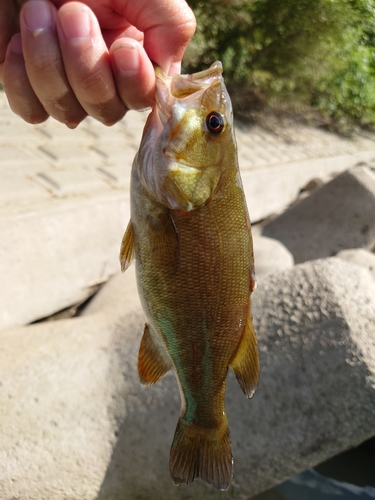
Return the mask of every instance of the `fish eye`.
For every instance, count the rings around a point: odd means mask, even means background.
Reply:
[[[208,131],[213,134],[217,134],[221,133],[224,128],[225,123],[223,117],[220,113],[216,112],[212,112],[207,115],[206,120],[206,126]]]

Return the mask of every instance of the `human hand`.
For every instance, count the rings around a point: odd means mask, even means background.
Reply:
[[[85,0],[81,2],[62,0],[0,0],[0,76],[12,110],[29,123],[39,123],[51,116],[74,129],[88,114],[107,125],[111,125],[121,119],[128,109],[142,109],[154,103],[155,76],[152,61],[169,74],[178,73],[184,52],[195,30],[194,15],[184,0]]]

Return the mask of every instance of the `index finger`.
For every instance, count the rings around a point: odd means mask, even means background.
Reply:
[[[154,21],[144,32],[144,47],[150,58],[154,62],[167,74],[179,73],[183,56],[187,46],[195,32],[196,26],[196,21],[193,12],[184,0],[166,2],[165,10],[158,9],[157,16]]]
[[[195,31],[196,23],[194,14],[185,0],[139,0],[135,1],[129,0],[115,0],[101,5],[95,0],[85,0],[86,4],[90,6],[96,15],[102,28],[106,29],[121,28],[129,23],[144,34],[144,47],[150,59],[160,67],[167,74],[174,70],[172,66],[178,67],[181,63],[184,52]]]

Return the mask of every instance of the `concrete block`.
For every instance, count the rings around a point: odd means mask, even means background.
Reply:
[[[368,270],[373,276],[375,279],[375,254],[367,250],[359,248],[360,249],[349,249],[340,251],[336,256],[336,257],[358,265]]]
[[[292,268],[294,264],[294,260],[292,255],[282,243],[274,239],[259,235],[255,233],[253,236],[254,256],[255,262],[255,272],[258,283],[264,279],[268,274],[280,272]]]
[[[373,333],[375,326],[375,283],[368,271],[335,258],[307,262],[282,273],[269,276],[255,291],[253,301],[254,325],[258,335],[261,360],[260,384],[247,413],[239,399],[233,415],[228,411],[228,418],[240,421],[232,433],[232,440],[238,443],[248,460],[237,466],[237,473],[246,475],[250,484],[252,477],[254,492],[269,488],[271,481],[275,484],[295,474],[313,466],[375,435],[375,341]],[[251,438],[248,445],[243,438],[247,433]]]
[[[138,380],[136,365],[138,348],[143,328],[143,318],[137,297],[133,266],[125,274],[116,276],[97,294],[80,318],[42,323],[0,332],[0,443],[0,498],[21,498],[25,500],[121,500],[125,498],[143,500],[222,499],[223,495],[201,481],[179,488],[174,487],[169,478],[168,465],[169,450],[179,412],[179,395],[174,377],[171,373],[153,387],[142,387]],[[232,374],[228,381],[227,411],[235,460],[235,476],[226,497],[235,499],[247,498],[374,435],[375,417],[375,282],[366,270],[339,259],[335,258],[306,263],[267,278],[254,293],[253,309],[261,358],[261,376],[259,388],[253,400],[247,401]]]
[[[0,212],[0,330],[16,325],[21,325],[49,315],[84,299],[91,294],[92,285],[105,280],[120,269],[118,259],[120,243],[129,218],[129,202],[127,194],[115,190],[88,196],[61,200],[53,200],[45,204],[41,202],[30,210],[30,206],[4,209]]]
[[[292,253],[296,263],[318,258],[334,255],[343,249],[356,248],[363,248],[372,250],[375,246],[375,171],[362,165],[349,170],[340,175],[293,206],[264,226],[263,234],[281,241]]]

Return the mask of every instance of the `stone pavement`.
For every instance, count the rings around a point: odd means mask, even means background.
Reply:
[[[109,129],[91,119],[86,119],[76,130],[71,130],[53,120],[39,125],[28,125],[10,111],[4,93],[0,91],[0,233],[2,237],[0,245],[0,329],[30,322],[85,299],[97,285],[118,271],[118,249],[129,215],[129,183],[132,160],[138,147],[147,113],[130,112],[123,121]],[[302,187],[313,178],[327,179],[332,175],[362,162],[375,159],[375,134],[363,133],[352,139],[343,138],[314,127],[292,124],[271,132],[258,127],[236,127],[240,164],[251,217],[256,222],[282,210],[295,199]]]

